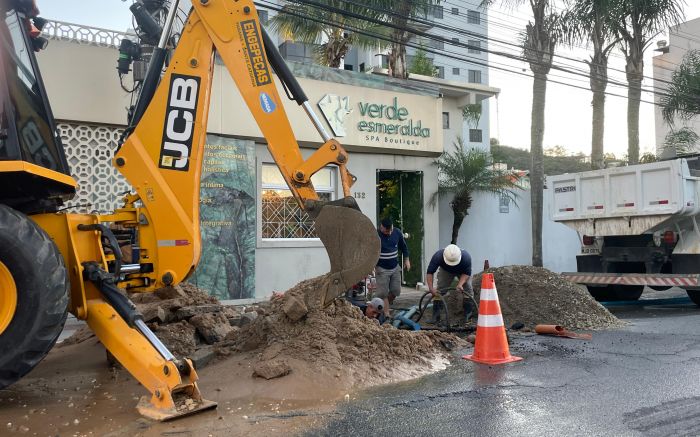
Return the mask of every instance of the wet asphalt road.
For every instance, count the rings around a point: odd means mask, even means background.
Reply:
[[[485,366],[462,360],[447,370],[412,382],[369,390],[358,399],[345,404],[329,416],[325,428],[310,431],[308,435],[441,436],[464,435],[497,436],[570,436],[700,435],[700,309],[685,299],[668,305],[658,306],[631,305],[610,307],[616,315],[630,323],[627,327],[614,331],[594,333],[590,342],[533,335],[514,337],[510,352],[524,358],[523,362],[495,367]]]

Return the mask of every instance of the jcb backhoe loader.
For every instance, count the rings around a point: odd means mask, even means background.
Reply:
[[[201,398],[197,385],[197,373],[187,357],[175,357],[150,330],[124,291],[148,292],[184,281],[196,268],[200,255],[199,190],[215,53],[219,54],[267,141],[269,150],[299,205],[315,219],[316,230],[327,249],[331,265],[331,281],[323,299],[326,305],[371,271],[378,257],[379,242],[371,221],[360,212],[349,191],[355,179],[347,169],[348,155],[341,145],[326,132],[300,87],[260,24],[252,0],[192,0],[193,7],[164,73],[164,64],[178,1],[172,1],[124,139],[112,161],[135,190],[124,197],[124,206],[107,215],[61,213],[60,206],[75,194],[76,183],[71,176],[33,52],[43,48],[38,11],[32,0],[1,0],[0,5],[0,215],[0,389],[14,383],[38,364],[56,342],[66,319],[67,310],[90,326],[104,346],[152,394],[139,402],[138,410],[148,417],[164,420],[182,415],[177,403],[190,398],[198,402],[196,412],[216,405]],[[302,157],[274,82],[273,70],[294,100],[305,109],[324,142],[306,161]],[[337,165],[345,198],[329,203],[320,202],[311,182],[311,175],[329,164]],[[113,229],[132,229],[139,247],[138,258],[125,263]]]

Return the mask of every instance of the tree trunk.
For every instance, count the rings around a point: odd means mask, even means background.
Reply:
[[[410,38],[410,34],[406,31],[401,29],[407,29],[407,17],[410,16],[413,5],[413,1],[406,0],[398,3],[396,10],[396,14],[392,16],[392,24],[396,27],[392,32],[392,47],[389,56],[389,75],[396,78],[400,78],[404,79],[408,78],[408,69],[406,63],[406,44]]]
[[[451,244],[457,244],[457,241],[460,229],[466,215],[453,211],[453,223],[451,239]]]
[[[547,75],[542,73],[534,72],[532,109],[531,118],[531,169],[530,174],[531,196],[532,234],[532,266],[543,266],[542,255],[542,230],[543,196],[544,177],[543,164],[543,140],[545,120],[544,116],[545,112],[545,106],[547,79]]]
[[[592,106],[592,127],[591,150],[591,165],[592,169],[600,169],[604,168],[604,131],[605,109],[605,91],[607,87],[608,80],[607,73],[607,56],[601,52],[595,54],[589,63],[590,75],[590,86],[593,93]]]
[[[629,81],[628,96],[627,120],[628,128],[628,162],[630,165],[639,163],[639,116],[641,92],[641,80],[634,80]]]
[[[472,202],[471,193],[467,192],[461,192],[455,195],[451,203],[451,207],[453,211],[453,224],[451,240],[451,244],[456,244],[461,226],[468,212]]]
[[[626,55],[626,76],[628,83],[628,108],[627,113],[628,135],[628,164],[637,164],[639,160],[639,114],[641,94],[641,86],[643,78],[643,70],[644,66],[643,59],[643,46],[636,41],[632,41],[629,45],[628,49],[629,51]]]
[[[348,41],[344,38],[340,39],[329,41],[325,44],[324,51],[324,56],[327,63],[329,67],[334,68],[339,68],[342,61],[346,55],[349,49]]]
[[[605,108],[605,91],[593,91],[592,110],[592,131],[591,154],[591,165],[592,169],[600,169],[604,168],[604,130]]]
[[[397,43],[393,43],[390,55],[389,56],[389,73],[392,77],[405,79],[408,78],[408,69],[406,63],[406,49],[405,45]]]

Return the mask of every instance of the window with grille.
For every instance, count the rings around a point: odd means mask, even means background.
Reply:
[[[453,68],[452,71],[453,75],[460,75],[460,68]]]
[[[455,15],[459,15],[459,8],[453,7],[452,10],[452,14]]]
[[[472,142],[482,142],[482,130],[480,129],[470,129],[469,132],[469,141]]]
[[[277,166],[273,164],[263,164],[261,174],[262,189],[261,194],[262,211],[261,215],[262,225],[262,239],[302,239],[317,238],[312,219],[298,205],[282,176]],[[323,168],[311,177],[312,182],[321,201],[335,200],[335,172],[333,168]]]
[[[479,70],[468,70],[468,81],[471,83],[482,83],[481,76],[481,71]]]
[[[468,24],[474,24],[479,25],[480,23],[480,12],[475,10],[469,10],[467,14],[467,20]]]
[[[469,46],[468,51],[469,54],[481,54],[481,41],[475,40],[469,40],[468,43]]]
[[[443,6],[435,5],[433,5],[431,9],[431,14],[434,18],[441,19],[443,18]]]
[[[449,129],[450,127],[449,113],[447,112],[442,112],[442,121],[443,129]]]

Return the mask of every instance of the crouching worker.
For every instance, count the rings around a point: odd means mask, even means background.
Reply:
[[[380,298],[372,298],[369,302],[365,302],[350,300],[352,304],[360,308],[361,312],[367,317],[371,319],[377,319],[381,325],[386,321],[383,309],[384,309],[384,301]]]
[[[426,280],[430,292],[435,297],[439,291],[441,295],[445,295],[452,282],[457,278],[456,290],[462,292],[466,291],[471,296],[473,296],[473,291],[469,282],[469,278],[471,275],[471,257],[467,251],[460,249],[457,245],[451,244],[442,249],[438,250],[432,257],[427,270]],[[442,301],[438,300],[433,300],[433,318],[430,323],[436,324],[441,319]],[[437,291],[434,286],[434,275],[437,271]]]

